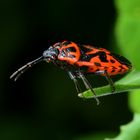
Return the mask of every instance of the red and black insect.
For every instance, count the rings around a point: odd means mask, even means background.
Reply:
[[[95,96],[95,98],[97,102],[99,105],[99,101],[92,87],[88,81],[85,76],[85,74],[95,74],[105,76],[109,83],[111,88],[112,94],[115,90],[115,88],[113,82],[110,77],[110,76],[125,73],[131,69],[132,67],[131,63],[125,58],[124,57],[111,52],[103,48],[98,48],[88,45],[82,45],[69,41],[64,41],[55,44],[44,51],[42,56],[35,60],[28,63],[22,67],[12,74],[10,78],[14,78],[15,80],[16,81],[22,73],[23,73],[29,68],[38,63],[42,61],[51,62],[58,66],[59,67],[67,71],[71,79],[73,80],[76,87],[77,92],[80,93],[81,91],[80,87],[77,80],[79,78],[82,80],[86,88],[86,89],[90,89]]]

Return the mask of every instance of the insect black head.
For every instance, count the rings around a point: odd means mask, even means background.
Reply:
[[[59,52],[58,48],[55,48],[51,46],[52,47],[48,47],[50,48],[48,49],[43,52],[43,56],[45,61],[50,62],[56,60],[59,53]]]
[[[53,47],[55,46],[51,47],[53,46],[49,47],[50,48],[44,51],[42,56],[28,63],[20,68],[11,75],[10,78],[14,78],[15,80],[16,81],[21,75],[23,73],[26,71],[31,67],[40,62],[46,60],[44,61],[50,62],[55,61],[57,58],[59,52],[58,49],[59,46]]]

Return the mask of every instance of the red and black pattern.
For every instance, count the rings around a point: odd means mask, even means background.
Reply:
[[[22,67],[12,74],[10,78],[16,77],[15,78],[15,82],[19,77],[19,76],[29,68],[41,61],[51,62],[58,66],[59,67],[67,71],[71,79],[73,80],[77,90],[79,94],[81,91],[80,87],[78,83],[77,78],[80,78],[83,82],[86,88],[91,90],[94,95],[97,102],[98,103],[100,102],[99,101],[96,96],[96,95],[87,79],[86,80],[85,74],[96,74],[100,75],[105,76],[109,83],[111,88],[111,91],[114,92],[115,88],[113,82],[110,77],[110,76],[119,74],[123,74],[127,72],[132,68],[132,64],[124,57],[120,55],[111,52],[103,48],[98,48],[88,45],[84,45],[78,44],[74,42],[68,41],[62,41],[64,42],[59,42],[48,48],[48,49],[44,51],[42,56],[37,59],[33,61],[28,63]]]
[[[111,52],[103,48],[97,48],[87,45],[79,45],[73,42],[67,41],[65,41],[59,44],[60,45],[59,51],[58,60],[67,62],[68,65],[73,65],[74,67],[76,66],[82,70],[82,67],[84,67],[84,73],[95,73],[95,74],[99,71],[101,71],[106,70],[107,72],[110,76],[113,75],[121,74],[125,73],[131,69],[132,67],[131,63],[125,58],[124,57]],[[58,44],[56,45],[54,45],[54,47],[58,45]],[[85,68],[85,67],[87,67],[86,71]]]

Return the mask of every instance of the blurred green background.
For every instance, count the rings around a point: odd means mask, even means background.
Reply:
[[[51,64],[47,64],[43,62],[35,66],[28,71],[16,82],[8,78],[13,72],[26,63],[40,56],[44,50],[54,43],[65,40],[70,40],[78,42],[82,44],[88,44],[100,47],[100,46],[116,52],[118,51],[114,37],[114,28],[117,14],[113,0],[103,1],[85,0],[42,0],[38,1],[22,0],[18,1],[16,0],[1,1],[0,8],[1,17],[0,24],[0,59],[1,63],[0,68],[0,140],[42,140],[46,139],[69,140],[90,140],[90,136],[96,140],[101,140],[105,137],[110,137],[119,132],[119,126],[128,122],[132,119],[132,114],[129,110],[127,104],[127,94],[114,95],[106,97],[100,98],[101,103],[100,106],[96,106],[95,100],[84,100],[77,97],[77,94],[73,83],[65,72]],[[105,85],[107,83],[104,77],[90,76],[89,78],[94,88],[95,87]]]

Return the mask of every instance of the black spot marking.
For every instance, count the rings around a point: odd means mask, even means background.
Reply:
[[[111,66],[113,70],[114,69],[118,69],[114,66]]]
[[[112,73],[116,71],[113,69],[112,69],[111,73],[112,71]]]
[[[105,52],[103,52],[99,51],[99,52],[87,55],[85,55],[85,51],[81,50],[81,55],[80,60],[83,61],[83,60],[86,61],[91,61],[89,60],[95,57],[99,56],[99,58],[101,61],[102,62],[108,62],[108,60],[107,60]]]
[[[96,68],[96,72],[101,70],[97,69]]]
[[[85,45],[77,44],[80,49],[82,54],[84,54],[93,50],[93,48],[86,48]]]
[[[99,54],[99,58],[101,61],[102,62],[108,62],[107,57],[105,52],[101,52],[100,50]]]
[[[97,66],[101,66],[101,64],[97,62],[95,62],[93,63]]]
[[[130,61],[124,57],[120,55],[113,53],[109,54],[116,59],[116,60],[122,64],[126,65],[128,68],[132,68],[132,65]]]
[[[100,55],[100,52],[98,52],[96,53],[90,54],[88,55],[89,59],[89,60]]]
[[[70,47],[70,49],[72,52],[76,52],[76,51],[75,47]]]
[[[89,54],[90,58],[95,58],[93,57],[99,56],[99,52],[93,54]]]
[[[111,63],[115,63],[115,60],[111,59],[110,60]]]
[[[117,72],[121,72],[123,70],[121,69]]]
[[[106,65],[104,68],[105,70],[109,68],[107,67]]]
[[[122,69],[124,69],[123,66],[120,65],[119,67]]]
[[[72,47],[65,49],[69,52],[76,52],[76,51],[75,47],[71,46]]]

